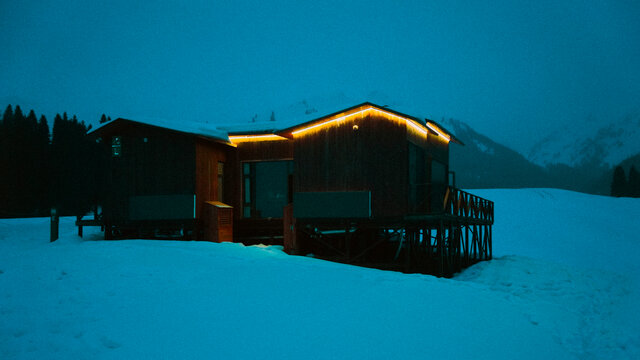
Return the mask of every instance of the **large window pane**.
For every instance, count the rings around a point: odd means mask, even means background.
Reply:
[[[256,216],[264,218],[269,217],[279,218],[283,217],[283,207],[287,205],[288,197],[288,176],[291,172],[292,168],[292,161],[271,161],[269,162],[259,162],[255,163],[255,206]]]

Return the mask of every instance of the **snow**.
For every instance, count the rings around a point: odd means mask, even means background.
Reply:
[[[367,99],[354,99],[341,93],[309,98],[287,106],[276,108],[267,112],[256,113],[249,117],[234,119],[229,122],[214,118],[203,121],[192,121],[181,119],[172,120],[157,118],[151,118],[142,116],[120,117],[125,120],[164,128],[190,134],[200,135],[227,141],[229,134],[264,133],[274,133],[294,126],[326,117],[344,110],[371,101]],[[423,120],[427,117],[414,116],[423,112],[405,106],[383,103],[375,103],[380,106],[387,106],[396,111]],[[114,121],[99,125],[88,132],[92,133]],[[375,101],[377,94],[372,94]],[[273,113],[274,121],[270,120]]]
[[[493,148],[491,148],[477,139],[474,139],[473,141],[477,148],[482,152],[488,154],[493,155],[495,152]]]
[[[530,151],[528,157],[530,161],[542,166],[550,164],[564,164],[572,166],[595,163],[611,166],[615,166],[627,158],[638,154],[638,145],[640,141],[640,113],[628,115],[620,119],[610,121],[606,119],[602,121],[593,118],[589,119],[585,126],[566,126],[557,130],[534,145]],[[569,134],[560,136],[559,134]]]
[[[366,102],[366,100],[355,100],[341,93],[326,96],[309,98],[290,105],[276,108],[272,110],[254,114],[255,120],[251,117],[241,120],[237,120],[233,123],[217,125],[218,129],[227,131],[231,133],[256,132],[275,132],[292,127],[296,125],[315,120]],[[273,113],[275,121],[271,121],[271,114]]]
[[[284,107],[279,107],[271,111],[254,114],[255,121],[250,117],[242,121],[238,121],[227,124],[221,124],[217,126],[218,129],[227,131],[230,133],[240,133],[275,132],[295,126],[304,123],[322,118],[352,107],[368,102],[383,107],[387,107],[393,110],[423,121],[428,117],[418,115],[425,111],[421,109],[383,100],[389,100],[387,96],[374,93],[369,94],[366,98],[358,99],[352,98],[340,93],[324,96],[312,97]],[[273,113],[275,121],[271,121],[271,114]]]
[[[168,129],[184,133],[204,136],[225,141],[229,141],[227,132],[223,130],[217,129],[216,125],[205,122],[199,122],[179,119],[170,120],[166,119],[143,117],[138,116],[136,117],[122,117],[109,122],[104,123],[97,127],[89,131],[90,134],[116,121],[120,121],[124,120]]]
[[[0,359],[63,358],[305,358],[318,359],[337,358],[406,359],[421,358],[540,359],[640,359],[640,327],[637,320],[640,303],[638,255],[640,247],[637,230],[640,208],[640,199],[618,199],[550,189],[513,190],[476,190],[472,192],[495,201],[494,260],[473,266],[451,280],[368,269],[284,254],[279,246],[243,246],[239,244],[145,240],[103,241],[96,228],[86,228],[84,240],[77,237],[72,218],[62,218],[60,240],[49,244],[47,218],[0,220]]]

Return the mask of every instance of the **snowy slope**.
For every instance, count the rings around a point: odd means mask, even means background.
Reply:
[[[585,126],[575,127],[567,127],[554,132],[533,146],[528,156],[529,160],[543,166],[549,164],[565,164],[571,166],[579,166],[585,164],[602,164],[614,166],[630,156],[640,153],[640,114],[634,114],[610,123],[591,119]]]
[[[48,244],[48,219],[0,220],[0,359],[61,358],[318,358],[396,358],[565,359],[569,358],[632,359],[640,357],[640,330],[631,315],[640,311],[638,256],[640,245],[636,229],[640,218],[640,200],[597,197],[564,191],[562,190],[487,190],[474,192],[496,201],[496,224],[494,230],[494,260],[471,268],[452,280],[353,267],[310,258],[286,256],[278,247],[246,247],[236,244],[136,240],[128,241],[98,241],[99,233],[89,231],[84,241],[76,237],[72,219],[63,219],[60,241]]]

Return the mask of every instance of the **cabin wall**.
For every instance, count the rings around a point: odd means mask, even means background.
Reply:
[[[152,128],[132,127],[120,128],[117,133],[109,134],[101,139],[110,153],[107,174],[108,194],[103,208],[105,220],[109,222],[125,222],[129,220],[129,199],[133,196],[158,195],[195,194],[195,153],[194,138]],[[121,156],[113,156],[110,150],[113,136],[119,136],[121,140]]]
[[[274,141],[266,141],[244,142],[238,144],[237,149],[239,161],[261,161],[293,159],[294,155],[293,148],[293,141],[289,140],[278,140]]]
[[[449,158],[448,148],[450,142],[429,130],[427,137],[415,131],[408,131],[409,151],[408,180],[408,201],[407,214],[423,214],[437,212],[441,210],[447,183],[447,178]]]
[[[349,118],[336,124],[317,128],[296,138],[294,148],[295,157],[294,166],[294,192],[345,191],[371,191],[372,201],[372,213],[374,217],[391,217],[404,215],[407,201],[407,131],[405,122],[394,121],[377,116],[368,116]]]
[[[449,162],[449,146],[450,142],[443,138],[437,135],[432,132],[429,132],[429,136],[427,138],[427,144],[428,152],[431,158],[440,162],[446,165],[448,170]]]
[[[247,162],[293,160],[294,154],[293,141],[289,140],[277,140],[275,141],[260,141],[239,143],[234,154],[234,161],[235,167],[232,175],[233,187],[235,191],[231,205],[239,211],[234,211],[234,218],[238,219],[243,217],[243,204],[242,200],[244,195],[243,180],[244,182],[242,164]]]
[[[219,201],[225,203],[231,202],[235,195],[232,184],[229,180],[235,166],[230,160],[228,153],[233,148],[227,145],[203,139],[197,139],[195,145],[195,171],[196,217],[201,219],[204,209],[204,205],[206,201]],[[222,176],[219,176],[219,164],[222,164]]]

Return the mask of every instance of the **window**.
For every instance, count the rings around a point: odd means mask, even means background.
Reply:
[[[217,196],[218,201],[223,202],[224,202],[224,163],[222,162],[218,162],[217,165],[217,180],[218,198]]]
[[[447,173],[446,166],[444,163],[434,160],[432,160],[431,165],[432,163],[431,170],[431,179],[432,183],[439,184],[446,184],[447,182]]]
[[[408,166],[409,166],[408,180],[409,182],[408,197],[409,212],[422,213],[427,211],[427,190],[428,184],[426,170],[427,161],[424,149],[412,143],[409,143],[408,154],[409,152]]]
[[[113,137],[112,138],[112,155],[113,157],[117,157],[121,156],[121,147],[122,149],[121,142],[121,137],[119,136],[115,136]]]
[[[444,196],[447,188],[447,168],[446,164],[432,159],[431,164],[431,211],[441,211],[443,207]]]
[[[290,187],[291,175],[293,171],[293,161],[264,161],[262,162],[252,162],[243,164],[243,217],[263,218],[283,218],[283,209],[290,200]]]
[[[252,167],[250,163],[244,163],[243,166],[243,217],[250,218],[252,213],[251,209],[252,205],[252,183],[251,179],[252,173],[251,169]]]

